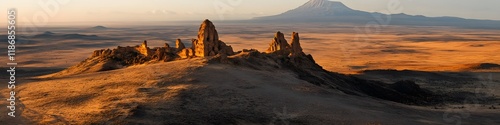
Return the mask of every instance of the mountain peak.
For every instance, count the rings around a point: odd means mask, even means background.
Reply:
[[[311,0],[309,1],[300,7],[298,8],[310,8],[308,9],[315,8],[327,8],[337,10],[351,10],[351,9],[342,3],[337,1],[321,0]]]
[[[278,15],[271,16],[265,17],[260,17],[256,19],[271,19],[275,18],[284,19],[292,19],[297,17],[301,17],[302,19],[306,19],[316,17],[327,18],[331,18],[337,15],[354,15],[358,12],[344,5],[343,3],[335,1],[323,0],[311,0],[297,8],[288,11]]]

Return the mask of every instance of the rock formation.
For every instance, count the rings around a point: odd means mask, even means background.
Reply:
[[[162,47],[156,47],[152,49],[149,48],[146,40],[140,45],[133,47],[118,47],[114,49],[103,49],[94,51],[91,57],[70,69],[77,69],[75,73],[84,72],[89,69],[93,69],[90,71],[99,71],[110,70],[124,67],[134,65],[160,61],[170,61],[174,60],[198,57],[207,57],[211,61],[226,63],[232,63],[230,56],[235,54],[232,47],[227,45],[219,39],[218,33],[211,21],[205,20],[200,26],[197,39],[192,39],[192,47],[187,48],[181,40],[182,39],[177,39],[175,43],[175,48],[173,48],[167,43]],[[276,54],[282,57],[287,57],[291,64],[304,67],[319,67],[312,58],[312,56],[304,54],[300,45],[299,37],[299,33],[292,33],[291,43],[290,45],[284,37],[284,34],[278,31],[271,43],[267,52],[268,53]],[[259,52],[255,50],[255,54]]]
[[[175,48],[170,47],[169,43],[165,43],[163,47],[157,47],[150,49],[146,40],[140,45],[133,47],[118,47],[114,49],[103,49],[94,51],[91,57],[77,65],[67,69],[72,71],[67,71],[76,74],[89,71],[90,72],[110,70],[126,67],[128,66],[161,61],[170,61],[198,57],[209,57],[207,58],[210,62],[235,63],[230,56],[235,55],[233,48],[220,40],[219,39],[218,33],[213,23],[206,19],[200,26],[197,39],[192,39],[192,47],[187,48],[181,40],[182,39],[177,39],[175,43]],[[305,55],[302,51],[299,39],[299,34],[294,32],[292,34],[291,46],[284,37],[284,34],[278,31],[271,43],[267,53],[272,53],[273,56],[286,57],[288,62],[296,66],[305,67],[321,67],[316,64],[310,55]],[[255,50],[250,52],[251,53],[259,53]],[[279,57],[271,57],[275,59]],[[248,52],[243,51],[243,53],[248,53]],[[242,53],[241,51],[237,53]]]
[[[183,49],[176,54],[182,59],[191,58],[191,57],[195,57],[193,49],[189,48],[184,48],[186,49]]]
[[[64,71],[67,75],[89,72],[94,72],[117,69],[133,65],[143,64],[145,63],[163,61],[169,61],[197,57],[207,57],[211,56],[210,59],[219,59],[219,62],[229,62],[228,56],[234,54],[232,47],[227,45],[218,38],[218,34],[212,22],[206,19],[200,26],[198,34],[198,39],[192,39],[192,47],[187,48],[181,40],[177,38],[175,48],[170,47],[169,43],[165,43],[163,47],[149,48],[146,40],[140,45],[133,47],[128,46],[126,47],[118,47],[114,49],[107,49],[97,50],[93,52],[92,56],[83,61],[79,64],[69,68]]]
[[[198,35],[198,39],[193,42],[195,56],[201,57],[214,56],[218,54],[222,54],[230,55],[234,54],[234,53],[231,46],[228,46],[223,42],[219,40],[218,34],[216,29],[212,22],[207,19],[201,25],[199,29]]]
[[[177,39],[176,42],[176,54],[182,59],[184,59],[194,57],[194,52],[192,48],[186,48],[185,46],[180,39]]]
[[[177,51],[181,51],[181,50],[185,49],[185,46],[180,39],[177,39],[176,42],[176,47]]]
[[[285,55],[289,53],[290,53],[290,45],[286,42],[288,41],[284,38],[284,34],[279,31],[275,34],[275,36],[271,43],[270,43],[269,47],[266,52],[271,53],[277,53],[281,55]]]
[[[286,39],[284,38],[284,34],[278,31],[272,41],[269,45],[269,47],[266,52],[269,53],[275,53],[279,55],[283,55],[288,56],[288,55],[295,56],[303,56],[305,55],[302,50],[300,43],[299,33],[293,32],[291,36],[291,40],[292,40],[290,44],[288,44]]]
[[[149,48],[145,40],[141,45],[133,47],[118,47],[115,49],[104,49],[94,51],[91,57],[83,61],[79,64],[62,71],[58,74],[52,75],[59,77],[66,75],[71,75],[89,72],[96,72],[117,69],[133,65],[152,63],[163,61],[170,61],[198,57],[204,57],[207,63],[215,62],[235,65],[263,71],[274,71],[277,69],[283,69],[291,71],[297,75],[297,78],[319,86],[339,90],[345,93],[355,95],[366,95],[388,100],[409,104],[430,104],[434,103],[432,98],[434,94],[426,92],[413,82],[401,82],[391,85],[379,82],[363,80],[358,78],[326,71],[321,66],[316,63],[311,55],[306,55],[301,48],[299,34],[294,31],[291,36],[291,44],[289,44],[285,38],[283,33],[277,32],[266,53],[262,53],[256,50],[246,50],[240,51],[234,54],[232,47],[227,45],[218,39],[218,35],[214,25],[209,20],[205,20],[202,24],[198,35],[198,39],[194,39],[192,47],[186,48],[179,38],[176,42],[176,48],[172,48],[167,44],[163,47]]]
[[[151,54],[151,52],[147,45],[147,41],[144,41],[140,46],[136,47],[136,50],[140,52],[142,54],[146,56],[152,55]]]
[[[134,47],[129,46],[125,47],[118,46],[117,48],[113,49],[107,49],[95,50],[92,55],[92,56],[81,62],[77,65],[71,67],[63,71],[67,75],[83,73],[88,72],[94,72],[110,70],[118,69],[123,67],[151,62],[160,61],[171,61],[176,59],[179,57],[175,54],[176,48],[172,48],[167,44],[163,47],[158,47],[151,49],[147,46],[147,41],[144,41],[142,44]]]
[[[293,56],[300,55],[305,55],[302,50],[302,48],[300,44],[299,33],[294,32],[293,31],[292,36],[291,40],[292,38],[291,49],[291,53]]]

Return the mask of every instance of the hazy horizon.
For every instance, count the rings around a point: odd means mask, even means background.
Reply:
[[[205,19],[218,20],[244,20],[262,16],[276,15],[295,8],[307,2],[309,0],[282,1],[284,0],[272,1],[256,0],[252,1],[234,0],[212,0],[168,1],[152,0],[147,2],[131,0],[124,0],[119,2],[90,0],[85,1],[65,0],[50,0],[33,2],[28,0],[17,0],[15,1],[6,1],[7,4],[1,4],[2,11],[11,8],[16,8],[18,12],[18,22],[35,24],[37,22],[47,22],[42,24],[48,25],[78,23],[93,23],[97,24],[100,22],[140,22],[165,21],[193,21]],[[496,5],[500,5],[500,1],[490,0],[484,0],[480,2],[475,1],[457,0],[443,0],[439,1],[423,0],[418,1],[404,0],[381,0],[363,1],[357,0],[353,1],[343,0],[334,0],[342,2],[352,9],[370,12],[395,13],[404,13],[412,15],[421,15],[433,17],[440,16],[451,16],[472,19],[500,20],[500,15],[497,14],[500,10]],[[401,8],[401,12],[388,12],[388,6],[395,2],[400,2]],[[55,11],[45,11],[44,6],[49,6],[49,10],[57,10]],[[1,20],[0,25],[6,25],[6,20]],[[56,6],[52,6],[51,2],[59,1]],[[5,12],[0,16],[6,16]]]

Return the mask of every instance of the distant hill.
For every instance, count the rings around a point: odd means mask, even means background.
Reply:
[[[356,10],[350,8],[340,2],[331,1],[325,0],[311,0],[303,5],[296,8],[277,15],[261,17],[257,17],[251,20],[254,21],[262,21],[271,22],[275,21],[284,22],[338,22],[360,24],[365,24],[371,21],[377,22],[377,19],[374,17],[380,17],[384,22],[390,19],[388,25],[404,25],[427,26],[454,26],[468,28],[500,29],[500,21],[491,20],[487,20],[467,19],[456,17],[428,17],[420,15],[410,15],[402,13],[398,14],[391,14],[389,15],[376,12],[368,12]]]
[[[96,35],[92,35],[76,34],[58,34],[48,31],[45,32],[40,34],[37,34],[31,37],[31,38],[40,39],[73,39],[90,40],[105,40],[110,38],[106,38],[100,37]]]
[[[90,29],[99,30],[104,30],[108,29],[108,28],[104,26],[98,25],[99,26],[95,26]]]

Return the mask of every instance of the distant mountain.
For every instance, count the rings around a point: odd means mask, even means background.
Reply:
[[[350,8],[340,2],[324,0],[311,0],[303,5],[296,8],[277,15],[261,17],[257,17],[251,20],[254,21],[263,21],[270,22],[274,21],[283,22],[339,22],[361,24],[365,24],[371,21],[376,21],[381,20],[385,22],[378,22],[383,23],[388,21],[388,25],[405,25],[428,26],[455,26],[469,28],[491,28],[500,29],[500,21],[488,20],[467,19],[456,17],[429,17],[418,15],[408,15],[403,13],[397,14],[391,14],[389,15],[376,12],[368,12],[356,10]]]
[[[33,38],[47,38],[52,37],[56,34],[55,33],[48,31],[43,32],[45,33],[38,34],[33,36]]]
[[[59,40],[68,39],[73,39],[90,40],[105,40],[110,38],[106,38],[100,37],[96,35],[92,35],[76,34],[58,34],[48,31],[45,32],[40,34],[37,34],[31,37],[31,38],[40,39],[55,39]]]
[[[95,26],[90,29],[99,30],[104,30],[109,29],[107,27],[99,25],[100,26]]]
[[[355,10],[352,9],[344,5],[343,3],[324,0],[310,0],[310,1],[299,7],[295,9],[290,10],[278,15],[253,18],[256,20],[266,20],[273,21],[271,20],[284,21],[311,21],[315,22],[334,21],[341,21],[347,19],[351,20],[356,18],[366,20],[370,18],[371,13]]]

